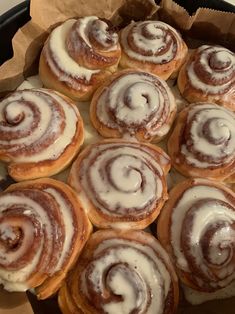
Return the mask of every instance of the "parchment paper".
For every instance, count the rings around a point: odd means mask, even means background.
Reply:
[[[205,40],[214,41],[215,43],[223,45],[234,51],[235,49],[235,13],[224,12],[205,8],[198,8],[196,12],[191,17],[185,9],[176,3],[172,0],[161,0],[161,8],[158,12],[160,19],[174,26],[180,30],[184,33],[198,39]]]
[[[0,68],[0,96],[12,91],[22,83],[24,78],[37,72],[37,63],[40,52],[44,42],[54,25],[69,18],[90,15],[95,15],[106,18],[111,18],[116,25],[124,25],[132,19],[138,20],[149,18],[157,11],[160,19],[175,26],[187,35],[192,35],[200,39],[213,40],[217,43],[223,44],[227,46],[231,49],[235,49],[235,14],[216,11],[208,9],[200,9],[191,17],[186,10],[175,3],[171,0],[162,0],[159,11],[153,0],[65,0],[31,0],[30,14],[33,19],[29,22],[16,33],[13,40],[13,45],[14,55],[12,59],[4,63]],[[235,298],[221,301],[209,302],[203,305],[196,306],[192,306],[182,301],[178,313],[185,314],[230,314],[234,313],[235,303]],[[11,294],[4,292],[0,288],[0,314],[33,314],[32,309],[25,293],[21,293]],[[45,314],[52,313],[59,313],[55,300],[49,300],[39,303],[32,297],[35,313]]]
[[[114,18],[115,22],[120,24],[124,19],[128,21],[132,19],[144,19],[153,14],[157,9],[154,0],[97,0],[99,1],[91,0],[31,0],[30,9],[30,15],[32,19],[23,27],[17,32],[12,41],[14,54],[13,58],[3,64],[0,68],[0,96],[4,96],[7,92],[15,90],[19,84],[23,82],[24,78],[31,74],[36,74],[37,70],[37,63],[41,49],[45,40],[53,26],[63,21],[72,17],[79,17],[89,15],[95,15],[100,17],[109,19]]]
[[[0,313],[3,314],[33,314],[33,311],[31,306],[25,293],[11,293],[4,291],[0,286]]]

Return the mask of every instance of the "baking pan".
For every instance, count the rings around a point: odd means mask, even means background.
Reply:
[[[13,54],[11,41],[18,28],[24,25],[28,21],[30,20],[29,9],[30,4],[30,0],[26,0],[0,16],[0,36],[1,42],[0,65],[7,60],[12,57]],[[221,0],[175,0],[175,2],[179,4],[185,8],[189,13],[189,14],[193,14],[199,7],[203,7],[215,9],[230,12],[235,12],[235,5],[226,2]],[[155,0],[158,4],[160,1]],[[8,0],[1,0],[6,1]]]
[[[12,38],[18,29],[19,27],[23,26],[26,22],[30,20],[29,10],[30,2],[31,1],[27,0],[16,6],[7,12],[0,16],[0,36],[1,40],[0,59],[0,65],[13,55],[11,42]],[[235,12],[235,6],[223,1],[215,0],[174,0],[179,4],[185,8],[189,13],[189,14],[193,14],[197,8],[201,7],[205,7],[224,11],[231,12]],[[57,302],[55,298],[50,300],[42,301],[37,301],[36,297],[31,294],[32,293],[27,293],[29,299],[35,314],[49,313],[53,313],[58,314],[60,312],[57,306]],[[155,1],[158,3],[161,1]]]
[[[10,10],[0,16],[0,37],[1,41],[0,58],[0,64],[11,58],[13,54],[11,41],[18,28],[22,26],[28,21],[30,20],[29,9],[29,5],[30,1],[28,0],[27,0],[14,7]],[[7,0],[0,0],[3,1],[9,1]]]

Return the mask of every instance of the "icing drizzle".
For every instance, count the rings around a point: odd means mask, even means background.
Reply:
[[[223,288],[235,279],[234,250],[235,228],[234,230],[235,220],[235,199],[233,194],[220,188],[220,186],[212,185],[208,181],[201,179],[195,179],[193,184],[181,194],[174,206],[171,221],[170,235],[171,243],[176,262],[178,268],[188,273],[194,284],[201,289],[207,291],[212,291]]]
[[[74,207],[67,197],[62,187],[61,189],[51,183],[41,183],[37,184],[37,180],[19,189],[16,184],[13,190],[2,193],[0,197],[0,281],[4,286],[4,288],[10,291],[24,291],[32,287],[26,283],[37,272],[46,274],[41,281],[38,281],[37,285],[41,284],[45,277],[53,275],[64,267],[70,255],[73,251],[72,246],[78,230],[77,222],[74,218]]]
[[[136,233],[136,239],[131,239],[125,238],[125,235],[117,237],[113,236],[108,239],[104,239],[100,241],[87,262],[79,278],[82,292],[84,295],[100,313],[105,313],[112,314],[117,313],[128,314],[132,313],[145,314],[159,314],[172,311],[172,305],[174,307],[172,279],[175,280],[174,276],[169,270],[168,265],[169,261],[165,252],[156,240],[150,240],[150,236],[144,234]]]
[[[168,120],[173,111],[176,110],[175,100],[168,86],[164,81],[157,77],[143,72],[134,72],[121,75],[116,80],[112,81],[110,85],[104,89],[97,102],[97,118],[105,125],[111,128],[117,128],[121,134],[128,133],[133,135],[140,130],[144,129],[146,134],[146,139],[155,135],[164,136],[168,131],[170,126]]]
[[[167,155],[158,155],[162,162],[161,165],[151,149],[137,143],[124,143],[126,142],[108,143],[103,142],[90,146],[87,150],[87,155],[82,160],[80,166],[76,170],[75,176],[81,184],[82,190],[79,188],[79,195],[84,200],[89,200],[102,215],[107,215],[111,220],[116,218],[120,221],[133,221],[144,218],[153,211],[158,202],[162,200],[164,187],[166,187],[165,178],[163,168],[169,161]]]
[[[177,55],[178,50],[181,45],[181,38],[178,32],[172,27],[165,23],[158,21],[146,21],[142,22],[133,22],[126,27],[121,33],[121,44],[125,52],[129,57],[145,62],[152,62],[156,64],[164,64],[169,62],[173,60],[173,59],[177,60],[179,58]]]
[[[79,113],[75,105],[67,102],[56,93],[45,89],[32,89],[30,90],[18,91],[3,99],[0,105],[0,149],[1,153],[8,156],[13,162],[39,162],[45,160],[54,160],[58,158],[72,141],[76,133]]]
[[[222,165],[228,164],[234,160],[235,156],[235,117],[234,113],[225,108],[214,104],[206,103],[199,103],[191,106],[188,113],[187,120],[181,142],[181,152],[186,159],[187,163],[192,164],[199,168],[216,167],[220,167]]]
[[[219,46],[212,46],[204,45],[197,49],[195,53],[192,57],[187,66],[187,75],[191,86],[202,91],[203,93],[210,94],[218,94],[222,95],[230,91],[234,90],[235,78],[235,56],[233,52],[223,47]]]

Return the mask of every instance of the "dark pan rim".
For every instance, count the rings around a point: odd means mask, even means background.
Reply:
[[[15,6],[1,15],[0,16],[0,28],[3,27],[8,24],[13,22],[17,17],[22,15],[24,13],[28,11],[29,9],[30,0],[26,0],[21,3]]]

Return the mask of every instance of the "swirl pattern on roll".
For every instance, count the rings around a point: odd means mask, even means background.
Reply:
[[[174,28],[167,24],[163,22],[157,21],[146,21],[142,22],[132,23],[124,29],[121,35],[121,42],[123,46],[125,51],[129,56],[134,58],[138,60],[149,61],[158,64],[163,64],[169,62],[174,59],[177,55],[178,46],[180,46],[180,42],[181,38],[178,32]]]
[[[1,159],[11,162],[18,163],[38,163],[46,161],[55,161],[60,158],[71,145],[76,138],[77,143],[74,147],[74,152],[77,145],[83,141],[83,124],[78,109],[72,102],[53,91],[44,89],[27,90],[17,91],[4,99],[0,104],[0,151]]]
[[[66,184],[50,179],[38,179],[40,180],[30,181],[13,185],[0,195],[0,281],[4,286],[4,288],[10,291],[24,291],[32,288],[36,288],[36,293],[41,298],[45,298],[53,294],[60,286],[67,272],[76,259],[87,239],[91,228],[85,213],[78,200],[75,194]]]
[[[235,54],[231,51],[221,46],[215,46],[203,45],[193,51],[188,60],[181,68],[178,76],[177,85],[183,97],[191,103],[206,101],[204,102],[212,102],[235,111]]]
[[[159,212],[167,196],[165,175],[169,169],[170,162],[168,157],[161,149],[149,144],[141,144],[132,142],[113,140],[92,144],[83,151],[73,165],[70,173],[69,182],[78,192],[80,197],[84,204],[88,209],[88,214],[93,223],[103,227],[116,226],[128,227],[133,223],[138,228],[143,228],[150,223]]]
[[[133,68],[143,70],[159,76],[166,81],[171,76],[176,74],[185,59],[188,50],[186,45],[178,32],[171,26],[163,22],[151,20],[150,21],[136,22],[131,23],[120,32],[120,42],[122,49],[122,56],[120,62],[120,66],[124,68]]]
[[[91,103],[91,120],[96,127],[96,118],[101,125],[97,127],[98,131],[104,136],[109,134],[110,138],[113,135],[111,131],[104,134],[104,127],[118,131],[120,137],[125,133],[139,137],[149,141],[155,137],[160,138],[167,134],[175,116],[176,106],[174,97],[166,83],[158,77],[145,72],[127,70],[119,73],[112,78],[110,82],[107,83],[96,92]],[[95,118],[92,117],[94,113]]]
[[[107,67],[117,62],[119,57],[116,55],[116,51],[118,48],[118,35],[115,31],[113,25],[108,21],[102,20],[94,16],[90,16],[79,19],[74,23],[71,30],[68,34],[66,41],[66,48],[70,57],[76,61],[77,63],[81,64],[89,69],[96,69],[100,67]],[[93,59],[95,60],[95,67],[91,60]],[[109,52],[106,56],[105,52]]]
[[[186,156],[186,160],[190,163],[191,162],[202,168],[217,166],[231,162],[235,157],[235,116],[233,113],[226,109],[213,104],[199,104],[192,106],[189,112],[185,129],[185,140],[181,148],[181,153]]]
[[[99,83],[105,79],[109,75],[116,70],[120,57],[121,52],[117,34],[110,23],[93,16],[76,19],[70,19],[58,26],[52,31],[44,46],[41,56],[39,68],[39,74],[45,86],[49,88],[57,90],[76,100],[88,100],[93,92],[97,87]]]
[[[229,285],[235,278],[235,206],[235,196],[233,192],[221,184],[201,179],[196,179],[189,181],[185,181],[174,188],[170,195],[171,199],[163,210],[163,214],[159,220],[158,236],[163,246],[171,247],[172,253],[181,278],[185,284],[202,291],[215,291]],[[167,242],[164,233],[169,233]]]
[[[184,167],[193,167],[195,171],[194,177],[198,168],[198,177],[202,170],[209,171],[208,176],[221,178],[223,179],[232,175],[235,171],[235,167],[234,163],[235,159],[235,116],[233,112],[216,104],[208,103],[197,103],[184,110],[180,114],[176,127],[169,140],[169,153],[172,157],[177,168]],[[172,148],[173,142],[175,146]]]
[[[48,66],[55,75],[61,79],[59,80],[63,82],[70,86],[79,89],[79,84],[83,83],[88,85],[94,74],[99,72],[99,70],[93,70],[85,68],[80,65],[67,53],[66,46],[66,39],[70,31],[76,20],[72,19],[65,22],[53,30],[49,38],[44,47],[43,52],[47,61]]]
[[[0,145],[1,151],[12,156],[13,161],[24,162],[36,162],[49,159],[55,159],[59,157],[72,140],[76,132],[76,125],[78,121],[79,113],[75,105],[73,106],[57,94],[51,91],[43,89],[24,90],[16,92],[4,99],[1,103],[1,114],[2,120],[0,126]],[[52,144],[56,141],[56,145]]]
[[[207,94],[224,94],[231,90],[235,88],[235,56],[233,52],[223,47],[217,46],[212,46],[204,45],[199,48],[195,52],[194,56],[187,66],[187,75],[191,86],[202,91]]]
[[[68,302],[75,302],[77,308],[88,313],[106,313],[110,314],[117,313],[123,313],[127,314],[134,313],[159,314],[174,313],[177,305],[178,293],[177,278],[167,255],[156,239],[146,233],[138,231],[130,231],[126,232],[106,230],[107,231],[99,231],[92,235],[78,265],[76,266],[74,271],[71,275],[71,280],[68,284],[72,293],[69,298]],[[59,297],[59,303],[63,311],[62,297],[63,291],[61,291]]]

